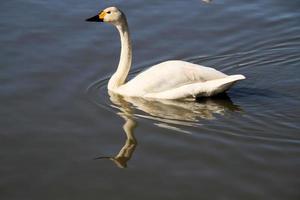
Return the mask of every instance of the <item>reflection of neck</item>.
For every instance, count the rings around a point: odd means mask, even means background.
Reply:
[[[137,141],[134,136],[134,128],[136,127],[136,123],[133,119],[125,117],[124,117],[126,121],[124,125],[123,124],[123,128],[126,134],[127,138],[125,144],[116,156],[112,159],[119,167],[123,168],[127,166],[127,161],[130,160],[131,157],[136,147],[137,143]]]
[[[121,53],[119,62],[117,70],[113,75],[109,81],[108,86],[108,90],[112,90],[112,91],[116,89],[120,86],[123,85],[129,72],[131,66],[132,56],[132,49],[131,44],[129,31],[126,19],[125,17],[119,24],[115,25],[119,32],[121,41]]]
[[[125,121],[124,126],[123,124],[123,129],[126,134],[126,141],[124,145],[116,156],[112,157],[109,158],[113,161],[114,161],[117,166],[123,168],[127,166],[127,162],[129,161],[133,154],[137,145],[137,141],[134,135],[134,131],[137,126],[137,123],[134,118],[132,108],[131,108],[129,103],[123,99],[123,97],[119,95],[109,91],[110,99],[113,103],[113,104],[117,105],[120,110],[119,114]]]

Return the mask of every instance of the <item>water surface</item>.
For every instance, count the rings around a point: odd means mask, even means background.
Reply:
[[[300,173],[300,99],[299,94],[300,90],[300,5],[299,1],[257,0],[249,2],[233,0],[216,0],[209,4],[197,0],[189,1],[93,1],[85,2],[65,0],[61,1],[12,0],[0,3],[0,67],[1,130],[0,135],[0,198],[5,200],[20,199],[212,199],[299,199]],[[181,59],[215,68],[229,74],[243,74],[248,78],[233,87],[227,94],[214,98],[200,99],[196,102],[148,102],[139,98],[127,99],[117,96],[109,96],[106,90],[108,79],[117,66],[120,48],[118,33],[113,27],[103,24],[88,23],[83,21],[109,5],[117,5],[127,14],[133,42],[134,55],[132,77],[147,67],[168,59]]]

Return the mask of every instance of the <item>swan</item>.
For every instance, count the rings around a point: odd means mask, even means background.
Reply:
[[[116,72],[111,77],[108,83],[108,91],[124,96],[135,97],[141,97],[147,99],[166,99],[170,100],[185,99],[195,99],[202,96],[206,97],[216,95],[224,92],[230,88],[234,83],[245,78],[243,75],[227,75],[212,68],[203,66],[180,60],[169,60],[155,65],[142,72],[132,79],[125,83],[127,77],[132,64],[132,48],[129,29],[125,15],[118,7],[108,7],[95,16],[94,16],[85,20],[91,22],[105,22],[114,25],[117,29],[120,35],[121,43],[121,51],[119,63]]]

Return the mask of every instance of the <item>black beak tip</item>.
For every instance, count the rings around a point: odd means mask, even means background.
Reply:
[[[95,15],[97,16],[94,16],[85,20],[85,21],[92,22],[103,22],[103,19],[101,19],[100,20],[99,15]]]

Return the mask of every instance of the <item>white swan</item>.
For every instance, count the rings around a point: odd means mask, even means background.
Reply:
[[[99,14],[86,20],[86,21],[99,22],[106,22],[115,26],[119,30],[121,41],[121,52],[120,59],[117,70],[110,79],[108,85],[108,90],[115,93],[125,96],[160,99],[186,99],[195,98],[199,96],[212,96],[224,92],[230,88],[236,81],[244,79],[246,78],[242,75],[231,75],[229,76],[212,68],[207,67],[183,61],[177,60],[166,61],[159,64],[155,65],[139,74],[134,78],[126,83],[125,82],[131,66],[132,56],[132,49],[129,30],[126,18],[123,12],[119,9],[115,7],[109,7],[100,12]]]

